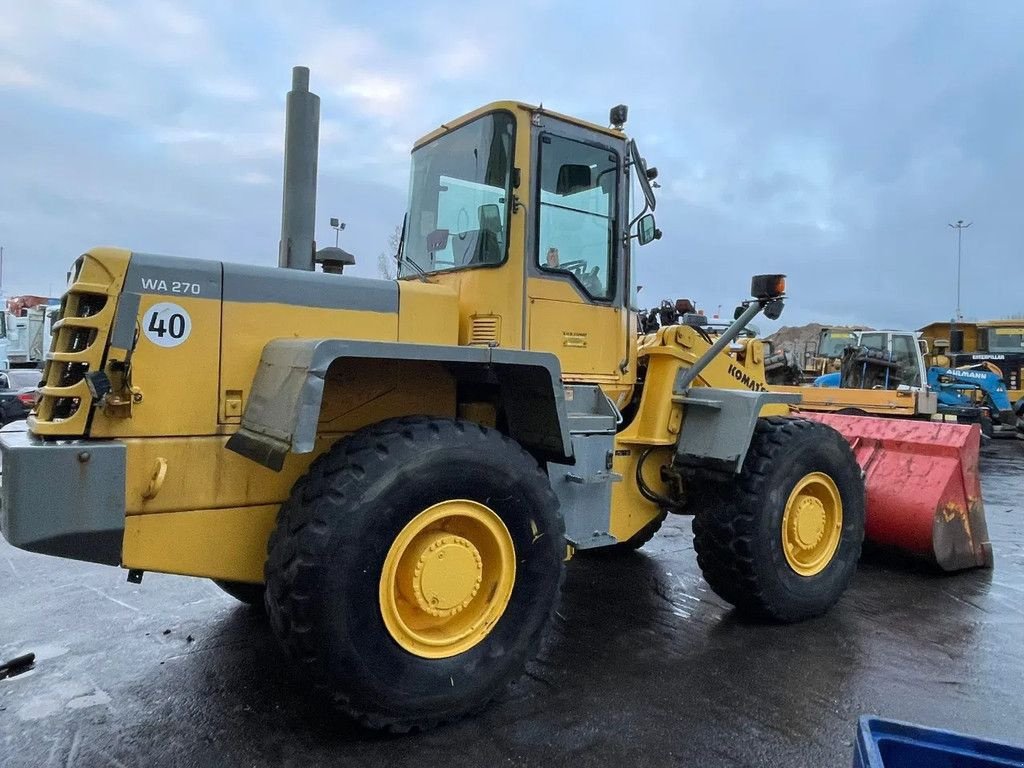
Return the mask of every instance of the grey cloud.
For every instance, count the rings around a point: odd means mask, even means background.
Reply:
[[[919,325],[952,312],[955,243],[945,223],[963,216],[977,221],[965,240],[964,304],[968,314],[999,317],[1024,308],[1011,276],[1019,262],[1015,190],[1024,167],[1019,146],[1024,108],[1017,97],[1024,64],[1017,38],[1023,9],[1017,4],[886,3],[770,4],[691,4],[674,24],[665,16],[650,27],[653,75],[647,89],[650,103],[667,93],[675,73],[679,86],[665,102],[657,133],[677,140],[659,142],[657,162],[668,182],[689,163],[700,162],[705,182],[722,193],[705,199],[704,210],[666,204],[658,210],[667,236],[658,253],[671,242],[704,257],[692,291],[718,298],[745,273],[770,263],[789,272],[792,296],[786,322],[829,318],[883,325]],[[772,169],[773,148],[786,147],[797,161],[808,146],[823,159],[820,167]],[[673,271],[652,256],[645,265],[651,283],[673,284]],[[806,213],[820,211],[835,230],[817,230]],[[675,271],[677,285],[692,277]]]
[[[1018,99],[1024,59],[1019,39],[1024,6],[1016,3],[888,2],[665,2],[634,9],[630,23],[621,23],[621,7],[608,4],[579,9],[531,2],[520,16],[492,4],[348,8],[342,20],[326,5],[300,0],[287,13],[261,4],[239,21],[197,4],[163,4],[162,28],[177,50],[148,36],[129,44],[107,38],[77,39],[64,26],[59,47],[46,42],[46,19],[35,19],[15,42],[1,34],[0,117],[0,241],[8,247],[10,290],[41,290],[31,280],[57,280],[76,251],[96,242],[117,241],[140,249],[272,263],[276,254],[283,96],[291,64],[312,62],[325,122],[318,220],[337,214],[348,222],[343,244],[361,258],[357,273],[373,274],[377,253],[402,215],[409,143],[443,121],[496,98],[521,98],[602,123],[613,103],[631,104],[629,128],[663,176],[659,220],[665,239],[639,251],[640,282],[713,308],[741,298],[754,271],[789,272],[792,298],[783,319],[914,326],[952,312],[955,242],[945,222],[965,217],[976,221],[965,241],[964,305],[968,314],[997,317],[1024,309],[1013,275],[1022,262],[1018,188],[1024,175],[1024,104]],[[98,9],[91,25],[113,24],[101,3],[81,1],[79,7]],[[39,77],[41,86],[27,87],[25,76]],[[649,286],[642,301],[659,301]],[[325,226],[319,239],[334,240]]]

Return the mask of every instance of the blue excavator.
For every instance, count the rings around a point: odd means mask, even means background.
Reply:
[[[928,367],[928,385],[937,395],[940,413],[955,413],[977,408],[982,409],[981,420],[983,431],[987,431],[986,417],[992,425],[992,433],[1006,433],[1013,434],[1016,430],[1017,417],[1001,376],[980,365],[961,368],[934,366]]]

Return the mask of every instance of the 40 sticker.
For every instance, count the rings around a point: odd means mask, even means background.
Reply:
[[[154,305],[147,311],[143,319],[143,331],[147,339],[158,346],[167,348],[178,346],[189,338],[192,326],[190,316],[184,308],[174,302],[162,302]]]

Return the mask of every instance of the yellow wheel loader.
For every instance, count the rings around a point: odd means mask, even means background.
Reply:
[[[146,570],[210,578],[243,601],[265,603],[273,633],[304,679],[334,707],[369,727],[399,732],[428,727],[476,711],[520,675],[551,623],[566,562],[578,550],[639,547],[655,533],[667,513],[691,514],[698,562],[712,589],[742,612],[771,620],[796,621],[824,612],[839,599],[855,570],[864,532],[864,482],[846,440],[830,427],[789,416],[793,395],[768,392],[763,379],[763,346],[752,339],[738,358],[727,347],[759,312],[778,317],[786,289],[782,275],[757,276],[735,322],[713,340],[700,329],[701,317],[639,337],[635,309],[635,248],[658,237],[650,180],[656,175],[624,133],[625,107],[614,108],[608,128],[517,102],[495,102],[443,126],[417,141],[396,282],[344,276],[347,253],[313,244],[319,101],[308,89],[308,70],[296,68],[287,111],[285,181],[280,268],[172,257],[94,248],[75,261],[54,332],[39,402],[25,432],[0,434],[3,457],[2,531],[11,544],[32,551],[123,567],[136,582]]]

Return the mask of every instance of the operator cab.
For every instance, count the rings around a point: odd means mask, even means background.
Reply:
[[[635,144],[622,132],[627,110],[623,105],[611,110],[610,127],[602,127],[519,102],[496,102],[438,129],[419,141],[413,149],[409,203],[400,252],[399,279],[421,280],[454,288],[460,299],[460,344],[496,346],[554,352],[560,359],[564,380],[597,383],[621,406],[635,381],[635,275],[630,258],[632,240],[644,245],[660,237],[652,213],[656,204],[651,182],[658,172],[648,169]],[[637,180],[645,202],[638,214],[630,216],[630,180]]]
[[[925,358],[928,354],[927,342],[913,333],[889,330],[859,331],[857,336],[860,346],[886,353],[889,360],[898,365],[898,384],[913,388],[921,388],[927,380],[927,374],[925,368]]]

